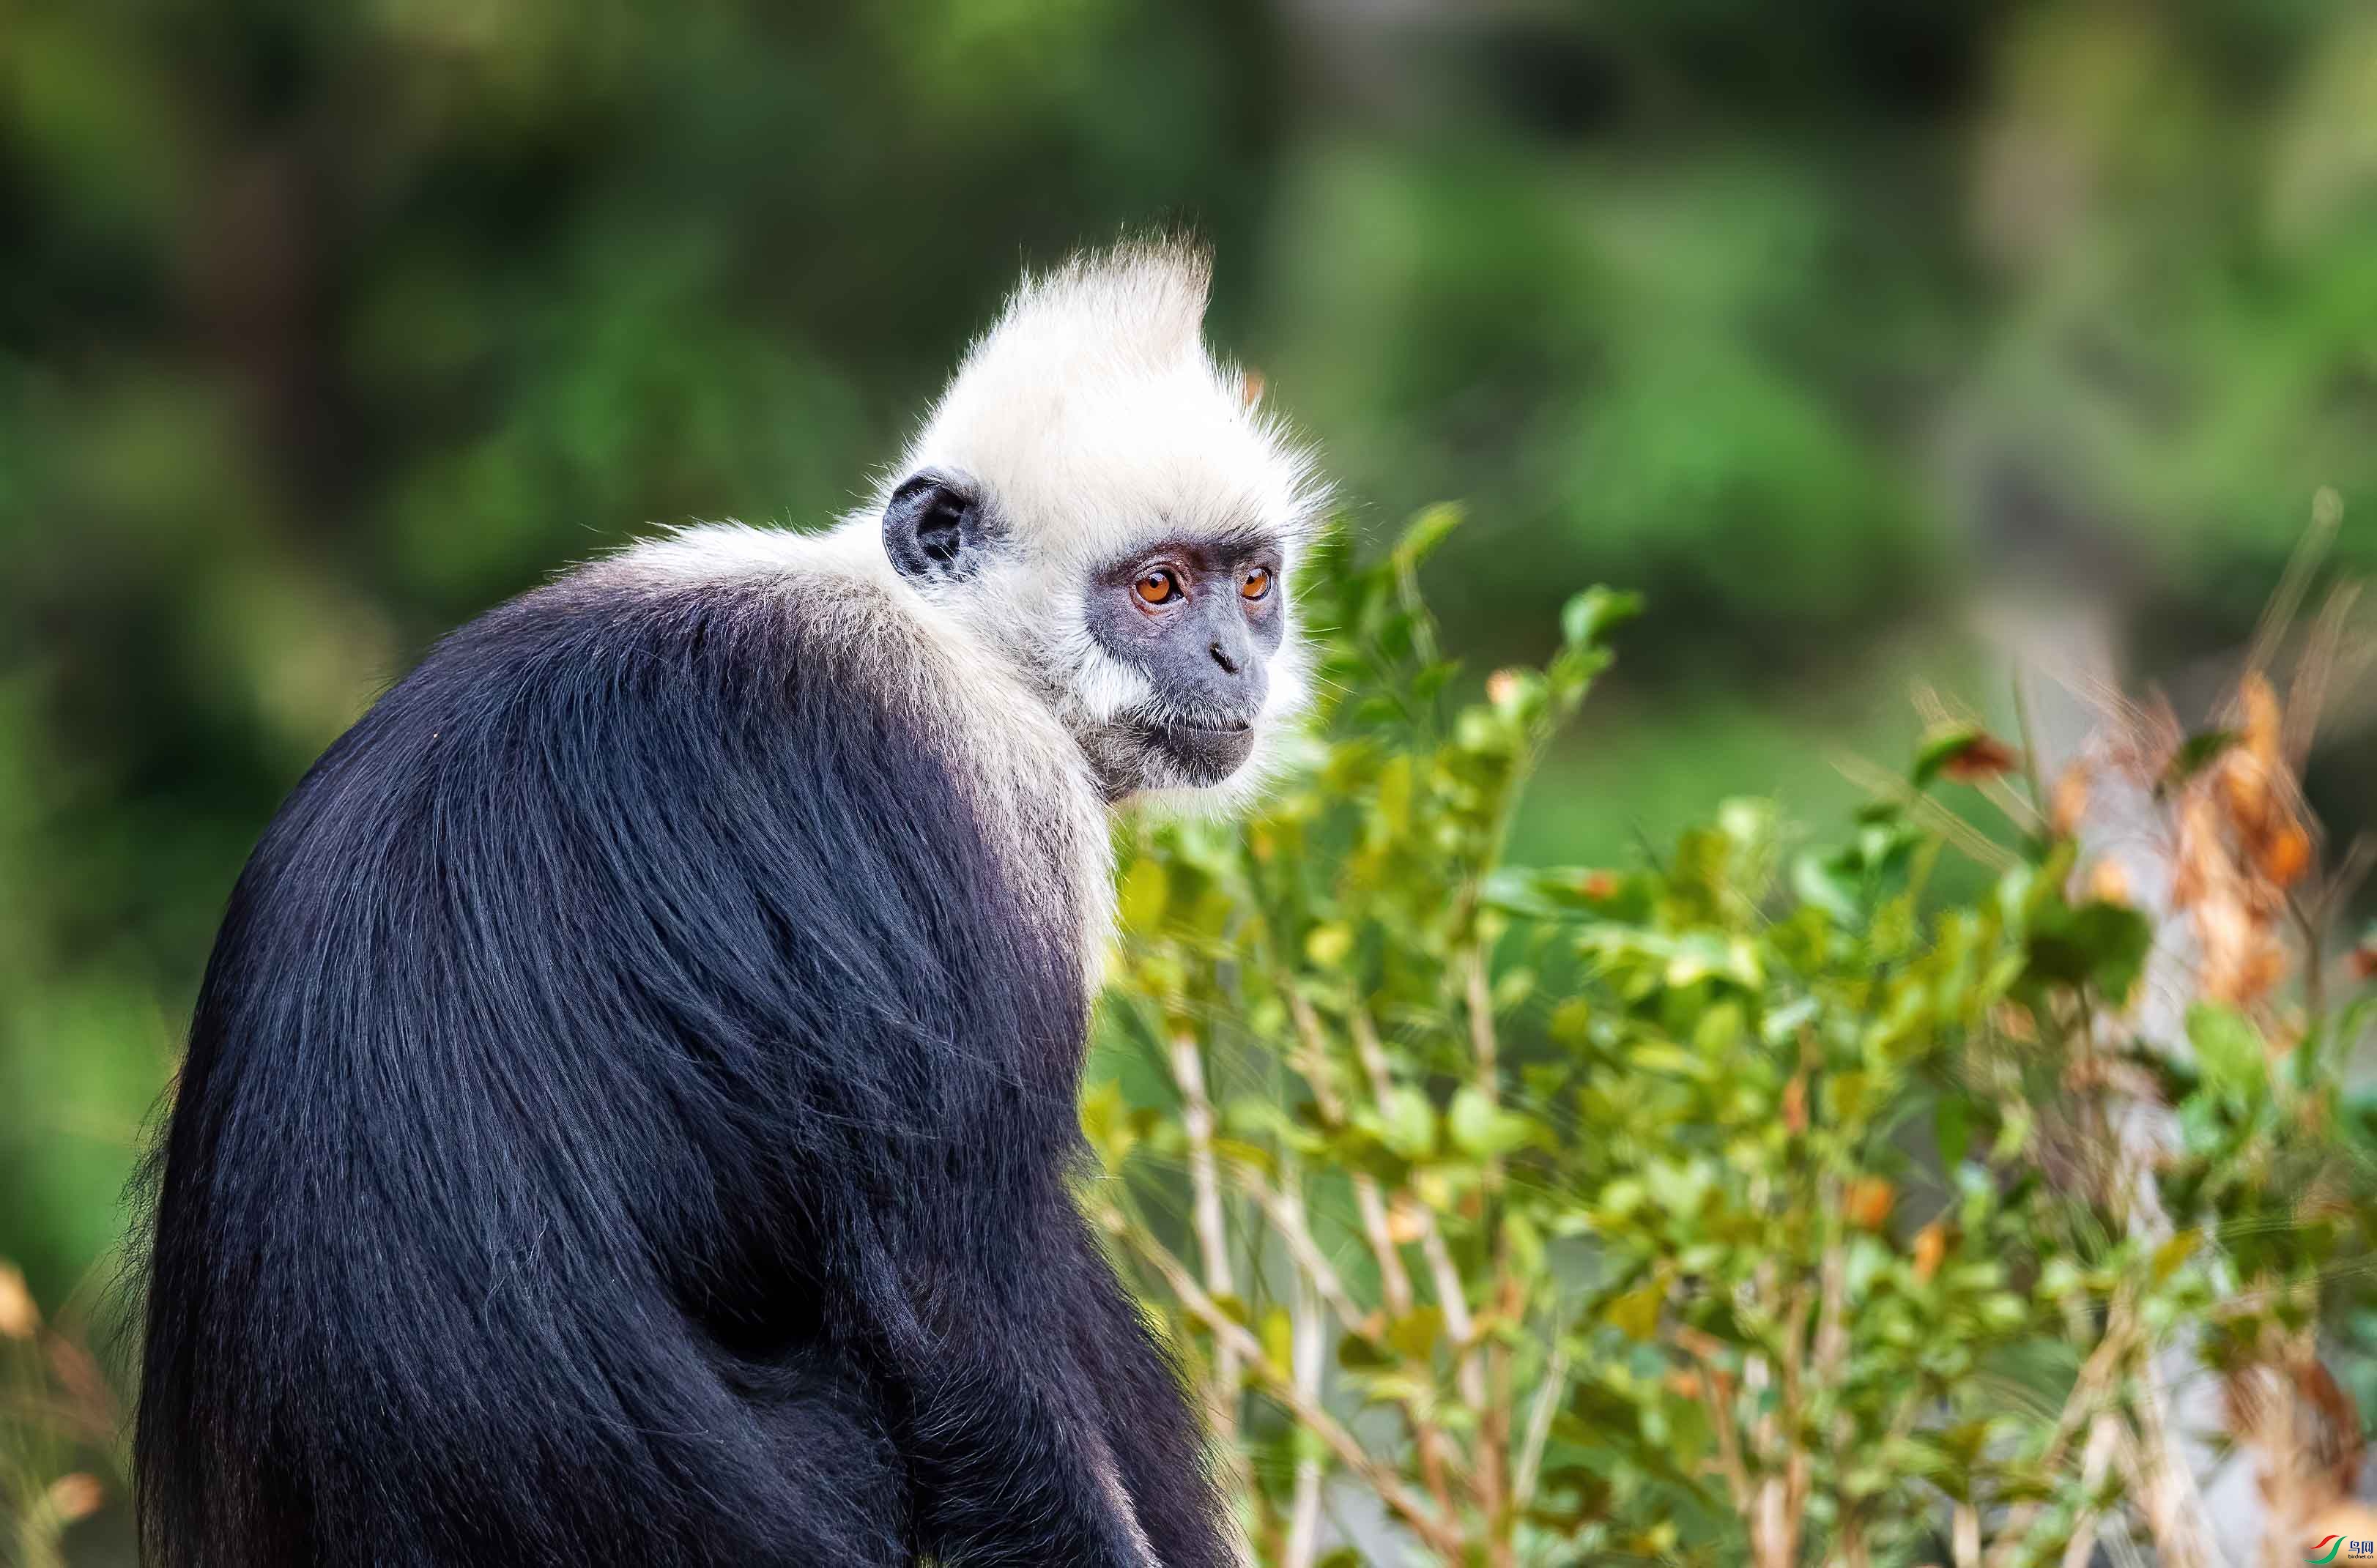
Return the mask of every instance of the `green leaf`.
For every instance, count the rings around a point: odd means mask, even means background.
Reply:
[[[1644,1072],[1706,1082],[1714,1075],[1714,1067],[1703,1058],[1670,1042],[1654,1040],[1636,1045],[1628,1051],[1627,1058],[1631,1064]]]
[[[1375,818],[1390,835],[1400,837],[1409,831],[1413,800],[1414,763],[1409,755],[1392,758],[1379,773],[1374,799]]]
[[[2035,980],[2091,988],[2118,1005],[2125,1003],[2140,976],[2152,944],[2152,928],[2142,914],[2128,906],[2096,900],[2074,909],[2059,897],[2049,900],[2032,914],[2026,944],[2026,974]]]
[[[2151,1277],[2154,1284],[2159,1286],[2168,1282],[2195,1252],[2202,1239],[2202,1231],[2192,1229],[2177,1232],[2156,1247],[2151,1260]]]
[[[1317,926],[1307,935],[1304,945],[1306,957],[1318,968],[1334,968],[1342,965],[1350,955],[1354,945],[1353,932],[1344,924],[1332,922]]]
[[[1792,867],[1792,889],[1803,902],[1817,909],[1843,927],[1854,926],[1859,915],[1863,890],[1862,866],[1849,851],[1824,855],[1810,849],[1795,858]]]
[[[1535,1280],[1543,1274],[1546,1262],[1546,1244],[1540,1230],[1525,1214],[1514,1209],[1505,1215],[1502,1225],[1503,1242],[1512,1272],[1523,1281]]]
[[[1465,519],[1465,510],[1457,504],[1442,503],[1426,508],[1412,518],[1392,548],[1392,555],[1397,567],[1409,570],[1425,562]]]
[[[1424,1159],[1434,1152],[1436,1140],[1436,1112],[1427,1095],[1415,1087],[1399,1085],[1391,1090],[1381,1108],[1381,1140],[1396,1154],[1409,1160]]]
[[[1504,1155],[1526,1144],[1534,1129],[1528,1118],[1495,1105],[1476,1085],[1465,1085],[1454,1094],[1448,1115],[1448,1127],[1454,1144],[1463,1152],[1479,1158]]]
[[[1562,609],[1561,626],[1564,638],[1571,646],[1590,646],[1603,641],[1611,631],[1640,615],[1645,603],[1641,593],[1616,590],[1597,585],[1571,598]]]
[[[1666,1293],[1665,1279],[1655,1277],[1642,1286],[1612,1299],[1603,1310],[1605,1320],[1633,1341],[1647,1343],[1654,1337]]]
[[[1689,1158],[1680,1161],[1654,1158],[1642,1169],[1646,1184],[1653,1200],[1678,1218],[1696,1215],[1714,1182],[1714,1174],[1707,1161]]]
[[[1260,1336],[1266,1359],[1281,1374],[1288,1373],[1292,1368],[1293,1322],[1290,1314],[1284,1307],[1272,1306],[1263,1313]]]
[[[1437,1305],[1419,1305],[1393,1320],[1388,1326],[1387,1342],[1393,1349],[1408,1360],[1424,1360],[1431,1354],[1443,1335],[1443,1313]]]
[[[1081,1122],[1085,1138],[1109,1175],[1118,1171],[1138,1140],[1120,1085],[1109,1079],[1084,1091],[1081,1102]]]
[[[1952,1092],[1941,1096],[1934,1109],[1935,1134],[1942,1165],[1952,1172],[1965,1160],[1970,1146],[1969,1108],[1965,1099]]]
[[[2187,1035],[2196,1055],[2203,1080],[2209,1089],[2237,1103],[2259,1097],[2268,1087],[2267,1055],[2261,1032],[2250,1020],[2229,1007],[2199,1001],[2189,1007],[2186,1021]]]
[[[1919,789],[1932,782],[1950,761],[1961,754],[1982,737],[1983,732],[1976,726],[1959,725],[1942,729],[1927,737],[1918,748],[1910,774],[1913,783]]]
[[[1136,861],[1125,878],[1118,897],[1118,911],[1124,930],[1138,934],[1153,933],[1162,921],[1168,897],[1168,875],[1164,861],[1150,855]]]

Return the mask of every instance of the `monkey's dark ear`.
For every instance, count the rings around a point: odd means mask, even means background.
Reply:
[[[978,566],[992,533],[975,487],[961,477],[928,469],[911,476],[894,491],[883,515],[883,538],[888,556],[900,575],[916,581],[954,581],[967,576]]]

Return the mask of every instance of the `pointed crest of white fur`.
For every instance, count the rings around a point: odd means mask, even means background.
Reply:
[[[1248,395],[1245,374],[1211,354],[1201,332],[1212,272],[1205,251],[1176,241],[1144,241],[1076,257],[1021,282],[995,324],[973,347],[892,480],[932,467],[961,473],[979,483],[1006,523],[1030,542],[1084,565],[1170,533],[1260,526],[1295,540],[1310,531],[1326,504],[1310,456]]]

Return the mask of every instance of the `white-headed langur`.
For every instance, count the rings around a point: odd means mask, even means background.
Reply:
[[[448,636],[317,762],[270,824],[236,885],[204,980],[170,1122],[150,1165],[154,1229],[136,1452],[144,1550],[157,1568],[863,1568],[929,1561],[953,1568],[1224,1568],[1234,1548],[1184,1388],[1077,1207],[1079,1073],[1111,904],[1107,809],[1133,799],[1228,803],[1259,778],[1307,684],[1286,584],[1324,504],[1310,461],[1202,339],[1208,265],[1194,248],[1142,242],[1028,278],[965,361],[873,505],[821,533],[698,526],[574,570]]]

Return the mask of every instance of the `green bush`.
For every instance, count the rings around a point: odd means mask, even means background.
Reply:
[[[1436,513],[1366,569],[1338,548],[1308,573],[1307,601],[1326,636],[1327,739],[1248,824],[1141,824],[1122,871],[1123,939],[1084,1124],[1111,1175],[1097,1202],[1204,1394],[1263,1562],[1355,1562],[1402,1546],[1452,1563],[1642,1559],[1732,1564],[2083,1562],[2100,1530],[2153,1542],[2165,1563],[2205,1561],[2188,1434],[2174,1420],[2171,1378],[2201,1366],[2224,1380],[2229,1440],[2258,1451],[2275,1539],[2346,1492],[2361,1431],[2347,1385],[2368,1373],[2371,1124],[2338,1090],[2336,1067],[2368,1005],[2329,1014],[2316,934],[2326,911],[2266,681],[2248,681],[2235,729],[2113,735],[2049,789],[2013,747],[1973,727],[1943,722],[1911,770],[1837,833],[1798,840],[1765,804],[1740,801],[1632,870],[1508,865],[1502,831],[1539,749],[1577,709],[1633,600],[1598,588],[1571,600],[1549,666],[1493,675],[1478,702],[1455,707],[1413,572],[1452,519]],[[2172,890],[2156,914],[2131,906],[2125,872],[2092,849],[2091,797],[2148,813]]]

